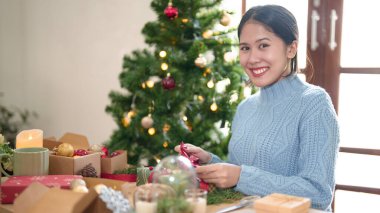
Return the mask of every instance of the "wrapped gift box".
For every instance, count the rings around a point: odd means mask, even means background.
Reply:
[[[110,157],[107,157],[101,158],[101,173],[112,174],[116,171],[125,169],[127,165],[127,152],[124,150],[118,150],[114,152],[119,154],[118,155]]]
[[[256,213],[305,213],[309,212],[310,204],[311,206],[311,200],[308,198],[294,196],[283,194],[278,193],[274,193],[269,195],[255,201],[254,207],[256,211]]]
[[[82,213],[86,212],[97,213],[111,213],[112,211],[108,209],[106,205],[99,197],[94,188],[96,185],[103,184],[115,190],[124,191],[128,192],[123,194],[131,201],[135,190],[135,184],[119,181],[96,178],[89,178],[83,177],[89,190],[88,193],[73,192],[75,191],[56,188],[49,188],[37,182],[30,184],[16,199],[14,203],[14,212],[20,212],[37,213],[44,212],[65,213],[69,212],[74,213]],[[1,206],[0,211],[1,213]]]
[[[83,169],[86,165],[91,164],[91,166],[95,168],[98,177],[100,176],[101,170],[101,162],[100,158],[101,154],[99,153],[90,153],[90,154],[82,156],[67,157],[51,154],[49,157],[49,175],[75,175]],[[63,143],[68,143],[72,145],[75,150],[80,149],[88,150],[89,146],[89,142],[85,136],[73,133],[65,133],[58,141],[53,138],[48,138],[44,139],[44,147],[51,149],[53,149]]]
[[[8,178],[5,182],[1,184],[1,203],[6,204],[13,203],[14,199],[27,187],[34,182],[38,182],[48,187],[57,187],[67,189],[69,189],[71,181],[75,179],[81,179],[83,176],[73,175],[48,175],[46,176],[13,176]]]

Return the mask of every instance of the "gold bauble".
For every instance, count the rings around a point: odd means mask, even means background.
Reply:
[[[126,116],[122,119],[122,123],[124,127],[128,127],[130,124],[131,119],[128,115]]]
[[[230,14],[229,14],[226,12],[225,12],[220,20],[220,24],[224,26],[228,26],[229,25],[231,21],[231,17]]]
[[[74,154],[74,148],[71,144],[67,143],[63,143],[59,145],[56,151],[56,155],[64,156],[68,157],[72,157]]]
[[[203,32],[202,35],[203,38],[208,39],[212,37],[213,35],[213,31],[211,30],[207,30]]]
[[[147,129],[153,126],[154,121],[153,120],[150,114],[149,115],[142,118],[141,123],[142,127],[146,129]]]
[[[200,68],[204,68],[206,66],[207,62],[206,58],[202,56],[198,56],[200,57],[196,58],[194,62],[196,66]]]

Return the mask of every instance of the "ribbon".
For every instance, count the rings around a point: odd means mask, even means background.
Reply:
[[[187,151],[187,148],[183,141],[180,144],[180,154],[185,157],[189,159],[193,167],[196,167],[200,165],[199,158],[195,156]],[[198,179],[200,188],[208,191],[209,189],[209,184],[202,180],[203,179],[197,178]]]

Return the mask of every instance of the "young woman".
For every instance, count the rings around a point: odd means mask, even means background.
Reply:
[[[255,86],[260,87],[260,91],[241,102],[238,108],[232,124],[232,136],[229,144],[228,163],[223,161],[217,156],[191,144],[186,144],[187,151],[199,158],[201,162],[205,164],[196,168],[196,172],[200,178],[221,188],[233,187],[244,194],[264,196],[275,192],[307,197],[312,200],[312,207],[325,210],[330,210],[335,183],[334,177],[335,165],[339,140],[337,117],[329,95],[321,88],[301,81],[297,75],[297,63],[298,29],[296,21],[293,15],[283,7],[274,5],[252,7],[243,17],[238,28],[238,33],[240,44],[240,62],[250,80]]]

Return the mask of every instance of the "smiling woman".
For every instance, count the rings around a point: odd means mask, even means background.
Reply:
[[[250,8],[243,16],[238,29],[241,65],[255,86],[261,86],[260,91],[240,103],[236,112],[232,126],[232,136],[229,142],[228,151],[228,161],[224,162],[217,156],[191,144],[186,145],[187,151],[199,158],[200,162],[207,164],[196,168],[199,178],[220,188],[234,187],[234,189],[248,195],[259,195],[263,196],[276,192],[311,198],[313,207],[327,211],[331,209],[332,195],[335,182],[334,178],[335,166],[339,137],[337,117],[329,96],[322,88],[304,82],[296,75],[297,67],[296,59],[298,36],[297,24],[292,14],[283,7],[276,5],[264,5]]]

